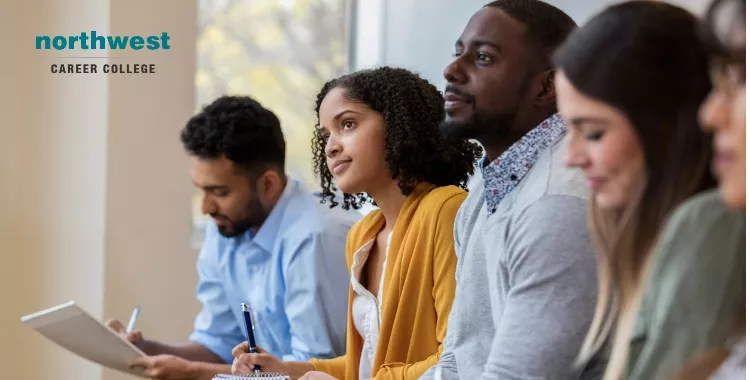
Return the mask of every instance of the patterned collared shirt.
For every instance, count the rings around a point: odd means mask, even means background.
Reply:
[[[499,202],[516,187],[536,162],[541,151],[548,147],[566,131],[566,125],[562,117],[557,113],[546,119],[516,142],[498,158],[490,163],[486,156],[482,159],[482,166],[481,171],[483,176],[486,207],[490,213],[494,213]]]

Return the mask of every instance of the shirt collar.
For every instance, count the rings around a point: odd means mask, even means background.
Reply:
[[[289,202],[291,196],[298,191],[300,185],[298,181],[289,179],[281,196],[276,203],[256,234],[252,237],[252,241],[267,252],[271,252],[273,248],[276,237],[281,224],[286,207]]]
[[[566,126],[560,114],[554,114],[546,119],[516,142],[499,157],[490,163],[485,155],[481,162],[482,166],[481,170],[484,181],[484,192],[487,209],[490,213],[494,213],[500,201],[516,187],[536,162],[539,157],[540,153],[566,132]]]

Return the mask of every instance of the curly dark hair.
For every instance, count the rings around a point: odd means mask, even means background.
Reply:
[[[327,166],[325,149],[326,141],[320,130],[320,106],[327,94],[335,88],[344,89],[348,99],[361,103],[381,114],[385,122],[385,157],[393,179],[398,179],[398,186],[404,195],[409,195],[419,182],[427,182],[438,186],[455,185],[466,189],[466,183],[474,169],[474,163],[480,156],[482,151],[479,146],[466,140],[450,139],[440,133],[439,126],[444,120],[443,99],[441,91],[417,74],[401,68],[382,67],[351,73],[327,82],[318,94],[315,109],[318,118],[312,142],[314,169],[322,187],[323,203],[330,201],[333,208],[337,205],[332,175]],[[343,209],[360,208],[364,202],[375,203],[367,194],[344,194]]]
[[[279,120],[275,114],[250,97],[244,96],[223,96],[203,108],[201,112],[191,118],[181,132],[181,140],[185,149],[192,155],[206,159],[217,158],[224,156],[250,173],[273,168],[283,172],[285,163],[285,142]]]

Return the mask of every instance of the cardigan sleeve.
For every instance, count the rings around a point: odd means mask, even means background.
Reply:
[[[338,357],[330,359],[311,359],[310,362],[313,366],[315,371],[319,371],[324,372],[328,374],[337,379],[346,379],[346,357],[347,356],[343,355]]]
[[[438,220],[435,226],[433,246],[434,247],[432,273],[434,281],[432,292],[437,316],[436,331],[436,336],[438,340],[438,350],[431,355],[420,361],[408,364],[402,363],[393,363],[381,366],[374,379],[379,380],[416,380],[431,367],[437,364],[443,349],[443,341],[446,335],[448,318],[454,300],[456,284],[455,274],[457,259],[455,251],[453,232],[454,220],[459,209],[466,197],[466,192],[451,197],[444,202],[437,215]],[[430,222],[424,225],[432,225]]]

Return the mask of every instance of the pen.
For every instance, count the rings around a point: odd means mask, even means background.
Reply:
[[[128,325],[126,329],[126,333],[130,333],[134,328],[138,317],[140,313],[140,306],[136,306],[133,310]]]
[[[247,304],[241,302],[241,306],[244,317],[246,328],[246,335],[248,343],[249,353],[258,353],[253,330],[254,328],[251,315],[250,308]],[[256,364],[252,369],[256,372],[260,370],[260,366]]]

